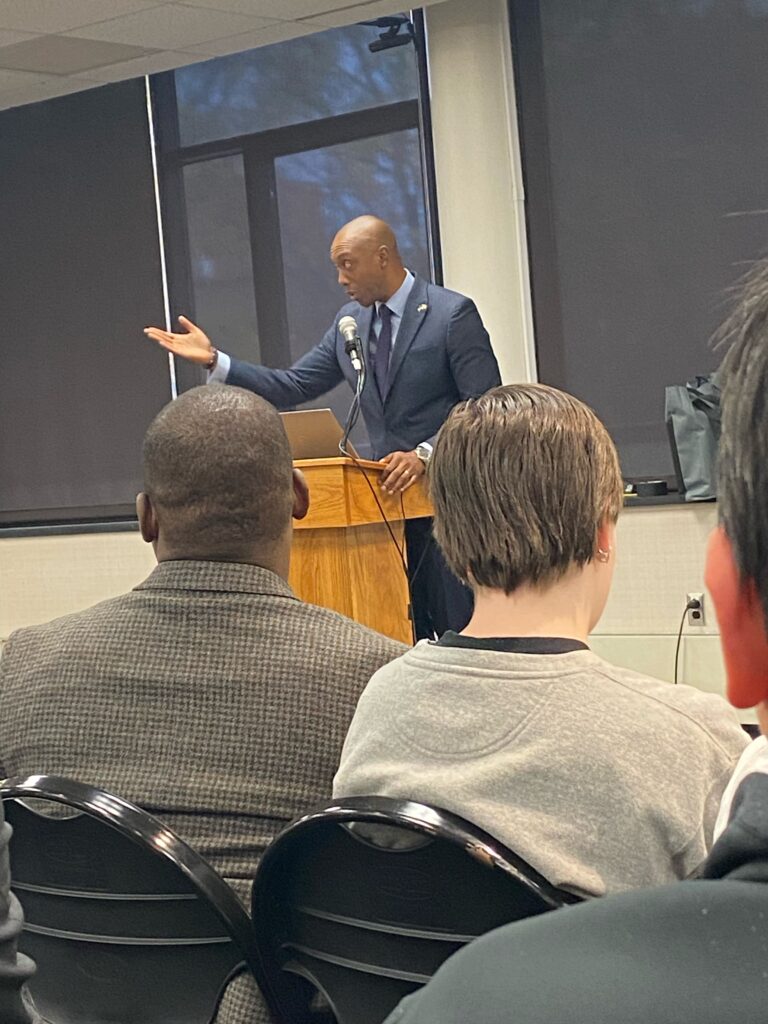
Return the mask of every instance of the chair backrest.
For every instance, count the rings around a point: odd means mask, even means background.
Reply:
[[[340,1024],[379,1024],[404,996],[425,983],[448,956],[476,937],[500,925],[560,907],[577,899],[556,889],[524,861],[483,831],[451,813],[413,802],[376,797],[360,797],[334,801],[302,817],[280,833],[263,856],[253,885],[252,918],[263,974],[261,987],[276,1021],[302,1024],[316,1018],[318,994],[329,1004]]]
[[[246,912],[232,890],[207,862],[156,819],[118,797],[75,781],[53,776],[6,779],[0,786],[6,817],[15,830],[10,844],[12,885],[25,911],[25,927],[19,947],[36,961],[38,970],[28,986],[39,1012],[53,1024],[207,1024],[214,1017],[221,993],[232,976],[254,966],[252,929]],[[54,817],[18,801],[43,799],[67,806],[78,813]]]

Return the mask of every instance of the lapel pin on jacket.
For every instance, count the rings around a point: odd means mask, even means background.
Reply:
[[[417,308],[417,312],[421,313],[426,311],[428,309],[428,305],[425,303],[421,303]]]

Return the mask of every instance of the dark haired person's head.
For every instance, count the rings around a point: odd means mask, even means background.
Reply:
[[[269,403],[252,393],[236,387],[214,384],[192,389],[164,407],[151,424],[144,439],[143,454],[145,491],[136,498],[143,539],[154,544],[158,560],[189,559],[241,562],[259,565],[287,576],[293,518],[302,518],[308,507],[308,490],[301,474],[293,469],[289,445],[280,416]]]
[[[505,385],[455,407],[439,434],[430,466],[430,487],[435,509],[435,534],[451,569],[474,590],[476,598],[490,592],[509,596],[532,591],[540,596],[578,578],[586,630],[593,628],[602,613],[612,580],[615,525],[622,502],[622,481],[615,447],[603,425],[589,408],[569,394],[541,384]]]
[[[721,338],[731,344],[721,369],[722,405],[722,429],[719,460],[718,508],[720,525],[711,536],[708,549],[706,582],[715,602],[728,679],[728,697],[735,706],[744,708],[757,705],[762,731],[768,735],[768,261],[760,263],[742,282],[732,314],[721,329]]]

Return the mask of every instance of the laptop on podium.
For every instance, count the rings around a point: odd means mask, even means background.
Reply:
[[[285,412],[280,414],[286,431],[294,460],[305,459],[338,458],[342,455],[339,448],[339,444],[343,436],[343,429],[330,408]],[[348,440],[347,449],[352,457],[359,457],[352,444]]]

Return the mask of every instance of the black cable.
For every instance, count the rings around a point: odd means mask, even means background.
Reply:
[[[389,521],[374,487],[369,478],[365,468],[361,463],[357,456],[349,452],[345,452],[346,457],[350,458],[361,473],[366,481],[378,508],[381,517],[388,530],[391,539],[395,547],[404,572],[408,579],[407,565],[404,548],[399,544]]]
[[[409,574],[405,551],[405,521],[403,517],[403,542],[402,547],[398,542],[389,520],[374,487],[369,478],[366,469],[355,455],[350,452],[344,454],[349,458],[362,474],[368,486],[375,501],[382,520],[387,529],[398,556],[403,571],[408,593],[408,617],[410,624],[413,645],[417,642],[413,604],[412,579]],[[422,555],[417,568],[421,565]]]
[[[412,587],[425,559],[426,554],[434,543],[434,538],[431,531],[427,541],[424,545],[415,568],[409,579],[409,586]],[[401,490],[400,495],[400,501],[402,517],[403,521],[406,522],[406,514],[405,514],[403,493]]]
[[[410,622],[412,639],[416,644],[415,623],[413,609],[412,581],[409,575],[405,551],[405,517],[401,494],[401,507],[403,511],[403,545],[399,544],[374,486],[371,482],[365,468],[360,462],[358,457],[347,447],[350,434],[359,417],[362,391],[366,380],[366,366],[363,362],[363,369],[358,375],[356,390],[346,421],[343,436],[339,443],[339,449],[342,455],[350,459],[362,474],[372,494],[382,520],[388,531],[391,540],[394,546],[405,577],[408,593],[408,617]],[[416,571],[420,568],[424,553],[422,553]]]
[[[347,446],[350,434],[356,424],[360,414],[361,398],[366,379],[366,366],[363,361],[359,374],[358,372],[355,394],[346,419],[343,435],[339,443],[339,449],[342,454],[347,457],[352,457],[347,450]]]
[[[701,606],[701,602],[697,599],[692,599],[687,602],[682,616],[678,633],[675,656],[674,669],[674,684],[678,685],[678,673],[679,655],[683,630],[688,612],[692,610],[698,610]]]
[[[350,459],[362,474],[372,493],[382,519],[386,526],[397,551],[407,577],[407,568],[404,549],[399,545],[376,492],[368,477],[364,467],[360,463],[358,457],[347,446],[350,434],[359,417],[361,397],[366,378],[366,367],[364,362],[362,368],[358,375],[356,390],[346,421],[343,436],[339,443],[339,450],[343,456]]]

